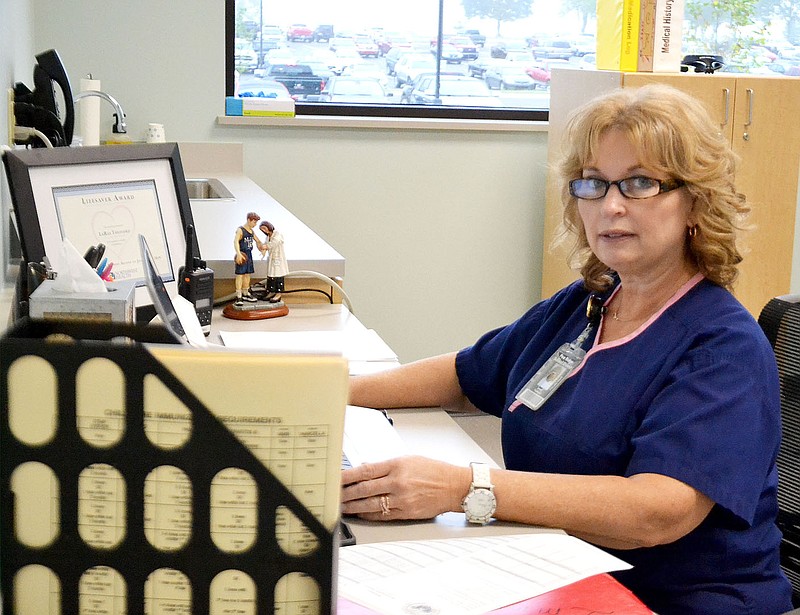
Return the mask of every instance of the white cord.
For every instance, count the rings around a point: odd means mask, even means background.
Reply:
[[[285,277],[314,277],[331,285],[342,297],[343,302],[349,310],[350,312],[354,314],[354,312],[351,300],[342,287],[329,277],[321,273],[309,270],[301,270],[299,271],[293,271],[288,273]]]
[[[294,277],[311,277],[316,278],[327,283],[341,295],[343,302],[350,312],[354,314],[352,303],[349,297],[339,284],[329,277],[321,273],[309,270],[291,271],[284,276],[285,278]],[[237,297],[234,293],[229,295],[215,299],[215,304],[221,304],[232,300]]]
[[[23,126],[14,126],[14,140],[24,140],[34,136],[40,139],[44,143],[47,148],[54,148],[53,144],[45,134],[37,129]]]

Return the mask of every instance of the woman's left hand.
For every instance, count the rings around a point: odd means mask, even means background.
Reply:
[[[342,512],[372,521],[410,519],[430,519],[443,512],[461,510],[461,501],[468,491],[471,481],[470,469],[419,456],[408,456],[375,463],[365,464],[342,472]]]

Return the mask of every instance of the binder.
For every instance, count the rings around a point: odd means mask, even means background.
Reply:
[[[0,340],[0,492],[4,503],[0,512],[0,580],[4,612],[14,614],[60,612],[142,613],[146,606],[151,614],[183,612],[334,613],[341,444],[347,388],[347,363],[340,357],[279,357],[212,350],[202,351],[181,346],[162,328],[117,324],[22,320]]]
[[[634,72],[638,69],[639,47],[639,26],[641,18],[641,3],[648,0],[601,0],[597,0],[597,47],[596,64],[598,69],[609,70],[618,70]]]

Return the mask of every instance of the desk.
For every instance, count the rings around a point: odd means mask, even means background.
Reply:
[[[449,414],[440,409],[423,408],[419,409],[397,409],[388,411],[399,434],[412,453],[461,465],[467,465],[471,462],[483,462],[497,468],[497,463],[463,430]],[[481,526],[467,523],[463,513],[451,512],[439,515],[432,520],[399,522],[370,522],[355,518],[346,519],[359,544],[400,540],[416,540],[511,534],[515,533],[562,532],[558,530],[547,529],[495,520],[485,526]]]
[[[418,409],[398,409],[390,412],[398,432],[412,453],[467,466],[472,461],[484,462],[498,468],[497,462],[472,439],[446,411],[433,408]],[[550,531],[523,525],[495,521],[485,527],[466,523],[463,513],[446,513],[428,521],[380,523],[352,518],[347,520],[359,543],[441,538]],[[219,331],[348,331],[357,333],[367,328],[342,304],[294,304],[289,307],[289,314],[283,317],[256,321],[242,321],[224,318],[221,308],[214,308],[210,341],[220,344]],[[494,416],[471,416],[467,420],[484,422],[490,435],[498,433]],[[386,366],[398,364],[393,361]]]

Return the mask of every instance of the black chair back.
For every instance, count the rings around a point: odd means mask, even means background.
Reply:
[[[763,308],[758,321],[774,349],[780,380],[782,424],[782,440],[778,456],[779,486],[778,492],[779,510],[778,524],[783,534],[781,549],[781,564],[792,585],[794,606],[800,606],[800,295],[774,298]]]

